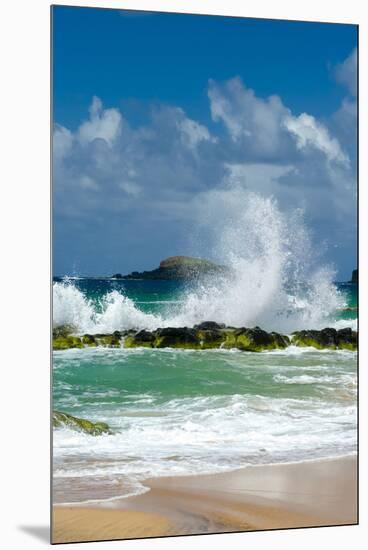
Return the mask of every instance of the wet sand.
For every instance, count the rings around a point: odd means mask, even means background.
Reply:
[[[84,508],[77,506],[54,506],[53,517],[54,524],[53,528],[52,543],[60,543],[84,541],[95,541],[136,538],[153,537],[157,537],[166,535],[169,529],[169,522],[162,516],[155,514],[125,510],[102,508]]]
[[[54,506],[54,543],[125,538],[136,538],[205,533],[240,531],[328,525],[355,524],[357,520],[357,457],[346,458],[277,465],[253,466],[227,473],[196,476],[170,477],[149,479],[144,484],[150,488],[149,492],[133,497],[102,503],[99,507],[73,506]]]

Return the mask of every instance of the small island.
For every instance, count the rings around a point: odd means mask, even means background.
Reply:
[[[189,256],[171,256],[160,262],[159,267],[150,271],[144,271],[142,272],[134,271],[127,275],[123,275],[119,273],[112,276],[113,279],[137,279],[172,280],[180,280],[195,279],[203,276],[220,275],[225,275],[230,273],[227,267],[216,264],[208,260]]]

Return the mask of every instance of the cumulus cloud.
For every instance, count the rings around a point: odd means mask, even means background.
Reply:
[[[203,141],[211,141],[215,143],[216,139],[210,135],[208,129],[204,126],[195,121],[188,118],[184,116],[177,123],[179,130],[181,133],[183,141],[190,149],[195,150],[199,144]]]
[[[58,124],[56,124],[53,135],[53,155],[54,161],[61,161],[64,157],[68,155],[71,150],[73,143],[73,136],[71,132],[66,128]]]
[[[343,100],[340,107],[331,119],[330,124],[332,131],[339,135],[340,142],[344,144],[344,148],[348,151],[353,167],[356,163],[357,147],[357,101],[356,97],[357,91],[357,52],[356,47],[347,58],[340,64],[335,67],[334,72],[337,81],[344,85],[347,89],[349,93]]]
[[[320,123],[312,116],[305,113],[303,113],[297,117],[289,116],[285,117],[283,123],[286,129],[295,137],[297,148],[303,150],[309,147],[320,151],[325,154],[328,160],[337,162],[349,166],[349,159],[346,154],[342,151],[341,147],[337,139],[330,136],[327,128]]]
[[[57,124],[54,130],[54,198],[55,244],[61,250],[66,242],[80,243],[77,250],[68,247],[67,255],[80,257],[80,270],[87,272],[95,257],[112,272],[121,271],[123,258],[126,271],[155,266],[159,257],[180,253],[210,254],[204,235],[195,244],[203,249],[198,251],[187,238],[199,224],[202,209],[214,192],[228,198],[227,186],[235,184],[267,196],[271,194],[278,199],[282,208],[291,212],[301,206],[305,209],[307,221],[331,242],[339,241],[339,252],[348,254],[354,238],[355,216],[355,181],[354,148],[351,136],[356,128],[355,100],[350,96],[345,98],[338,112],[323,122],[310,114],[295,115],[278,96],[259,97],[237,77],[225,82],[210,81],[208,89],[209,106],[213,122],[211,130],[200,121],[191,119],[180,106],[154,105],[142,125],[133,126],[119,108],[105,108],[99,98],[93,97],[87,118],[74,132]],[[341,227],[348,226],[352,229],[342,234]],[[60,267],[59,272],[71,271]]]
[[[335,76],[337,81],[347,87],[349,91],[353,96],[357,96],[357,50],[355,47],[352,52],[342,63],[337,65],[335,69]]]
[[[280,98],[275,95],[265,99],[257,97],[252,89],[246,88],[240,78],[237,77],[220,84],[210,80],[208,93],[212,117],[215,122],[221,121],[225,126],[233,142],[241,142],[246,148],[254,153],[264,156],[273,156],[281,151],[285,140],[282,130],[282,120],[289,114],[289,110],[284,106]]]
[[[89,143],[98,138],[102,139],[111,146],[121,132],[122,116],[118,110],[113,108],[104,110],[101,100],[97,97],[94,96],[89,110],[90,116],[89,120],[83,123],[78,129],[77,138],[81,144]]]

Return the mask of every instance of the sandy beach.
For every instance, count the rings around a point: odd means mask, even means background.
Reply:
[[[339,458],[291,464],[253,466],[228,473],[194,476],[151,478],[144,483],[151,490],[141,495],[102,503],[98,506],[54,506],[53,543],[126,538],[136,538],[205,533],[257,530],[328,525],[357,524],[357,464],[356,457]]]

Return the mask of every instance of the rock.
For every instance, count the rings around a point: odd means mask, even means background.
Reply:
[[[175,328],[167,327],[169,328],[158,329],[156,332],[156,336],[154,344],[154,347],[159,348],[172,347],[177,348],[200,349],[200,343],[199,339],[195,330],[187,327],[181,328]]]
[[[155,334],[145,330],[142,330],[134,334],[129,335],[124,338],[124,348],[145,347],[150,347],[150,348],[154,347]]]
[[[75,333],[76,329],[75,327],[71,325],[65,324],[66,325],[61,325],[53,328],[53,337],[56,338],[60,336],[65,337],[74,333]]]
[[[81,339],[83,344],[86,346],[92,347],[96,347],[98,345],[94,336],[93,335],[85,334]]]
[[[322,349],[326,348],[335,349],[337,348],[337,331],[334,329],[324,329],[320,331],[318,330],[306,330],[298,331],[293,333],[291,342],[295,345],[301,347],[314,347],[317,349]]]
[[[193,328],[197,330],[217,330],[225,328],[225,324],[219,324],[213,321],[206,321],[196,325],[195,324]]]
[[[357,350],[357,333],[348,328],[337,331],[335,328],[326,328],[322,330],[306,330],[295,332],[293,333],[291,343],[301,347],[306,347],[310,346],[319,349],[344,349]]]
[[[351,328],[344,328],[346,329],[341,329],[337,331],[337,340],[339,349],[347,349],[353,351],[357,349],[358,340],[357,337],[357,332],[352,330]]]
[[[272,335],[275,345],[277,349],[283,349],[289,346],[290,346],[290,340],[288,336],[273,332],[269,333]]]
[[[76,336],[62,336],[60,335],[54,338],[53,339],[53,349],[56,350],[63,350],[73,348],[82,348],[84,347],[80,337]]]
[[[242,328],[230,331],[226,334],[226,339],[224,347],[229,348],[233,347],[245,351],[261,352],[265,350],[282,349],[286,347],[290,344],[288,337],[277,333],[268,333],[258,327],[255,327],[250,329],[246,328]]]
[[[112,334],[86,334],[82,336],[69,335],[65,336],[57,334],[52,343],[54,350],[63,350],[71,348],[77,348],[101,346],[115,348],[121,347],[122,340],[125,348],[147,347],[152,348],[179,348],[195,350],[221,348],[229,349],[234,348],[245,351],[259,352],[264,350],[283,349],[290,345],[290,337],[274,332],[266,332],[259,327],[249,328],[224,327],[214,322],[204,322],[192,328],[184,327],[179,328],[173,327],[163,328],[152,331],[142,330],[138,331],[130,330],[122,332],[116,331]],[[357,350],[357,333],[349,328],[338,330],[331,328],[326,328],[322,330],[301,330],[293,333],[291,343],[300,347],[314,347],[318,349],[340,349]]]
[[[98,345],[105,347],[116,348],[120,348],[121,346],[121,333],[117,331],[116,331],[112,334],[99,334],[95,335],[95,338]]]
[[[216,330],[197,330],[197,337],[200,343],[201,349],[216,349],[222,347],[222,346],[226,339],[225,331],[221,330]]]
[[[100,422],[94,423],[88,420],[75,417],[66,413],[57,411],[53,411],[53,427],[56,428],[64,426],[80,431],[84,432],[91,435],[99,435],[107,433],[111,433],[109,426],[105,422]]]

